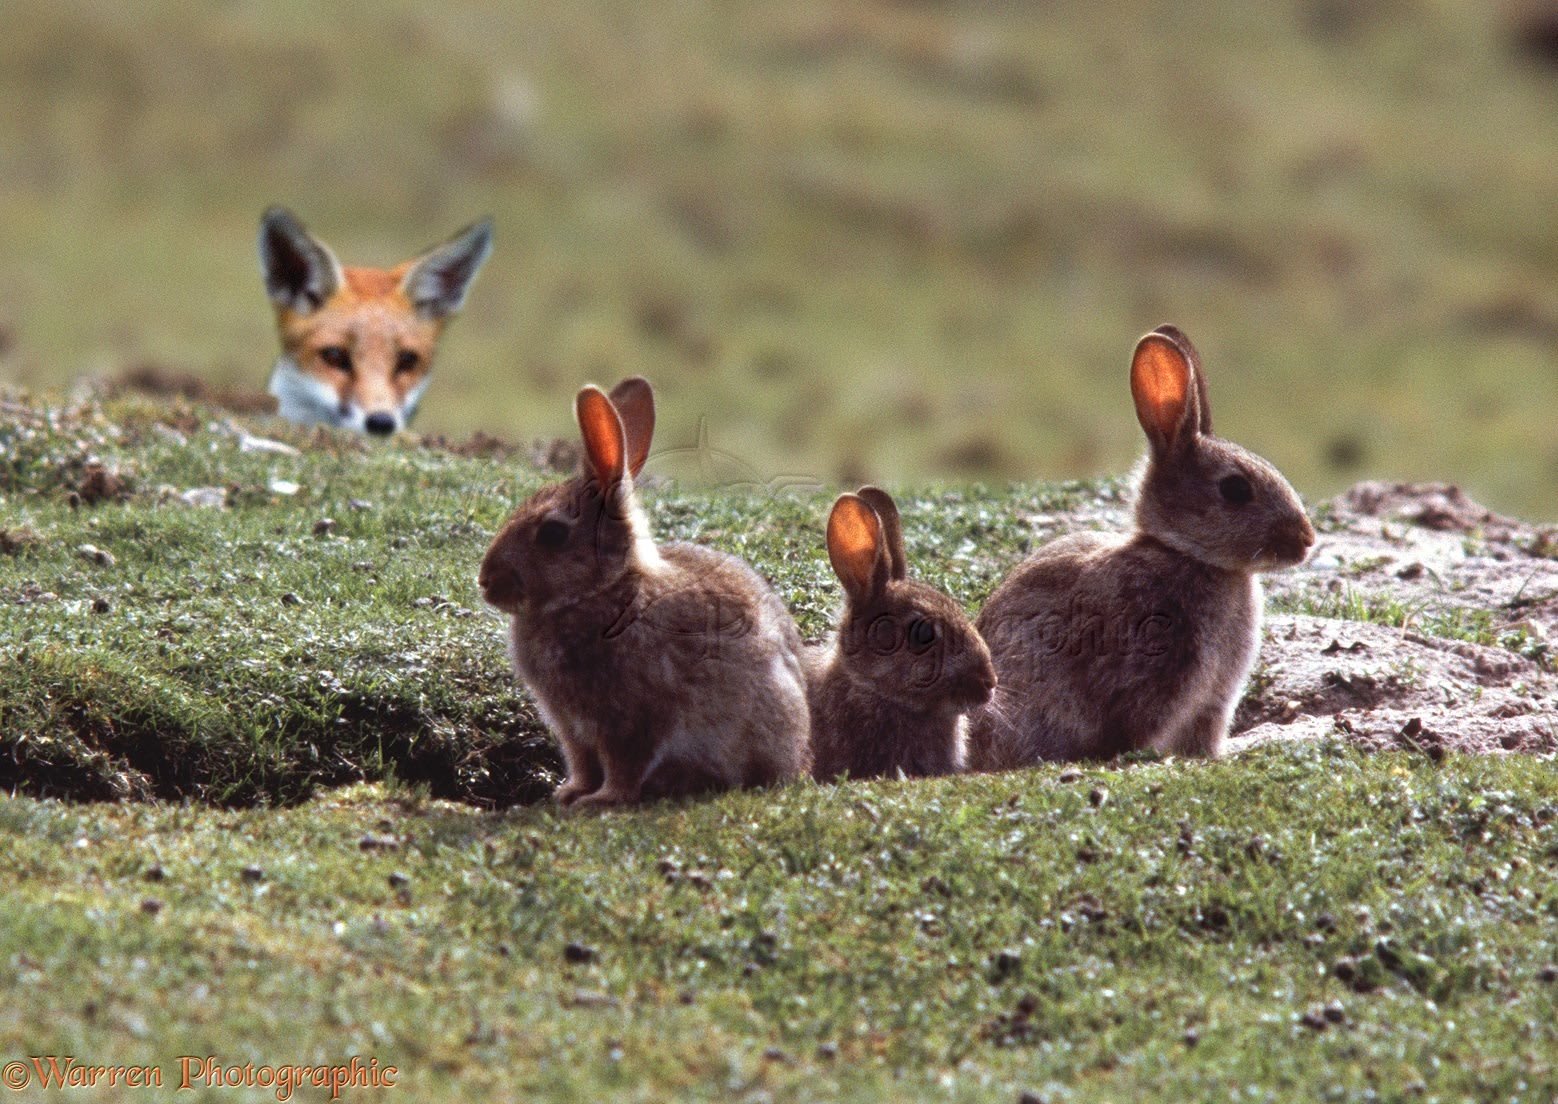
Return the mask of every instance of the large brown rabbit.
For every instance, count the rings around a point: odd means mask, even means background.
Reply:
[[[965,757],[965,712],[988,701],[996,679],[988,651],[957,602],[931,587],[908,579],[899,512],[890,495],[875,487],[862,487],[857,495],[840,495],[831,512],[826,536],[830,561],[845,590],[846,604],[835,640],[825,647],[807,649],[814,778],[825,781],[844,775],[856,778],[941,775],[962,770]]]
[[[1135,501],[1136,532],[1125,538],[1083,532],[1052,541],[1011,572],[991,596],[975,623],[991,649],[1000,686],[993,702],[971,718],[969,768],[993,771],[1053,759],[1103,758],[1147,747],[1181,755],[1216,756],[1257,650],[1263,599],[1256,573],[1300,564],[1314,541],[1314,531],[1295,492],[1272,465],[1242,448],[1213,436],[1206,386],[1195,349],[1179,329],[1163,325],[1138,341],[1131,366],[1131,394],[1149,446]]]
[[[809,728],[799,634],[781,600],[753,570],[735,556],[681,542],[656,547],[634,493],[633,480],[648,457],[654,424],[653,394],[648,382],[635,377],[618,384],[609,397],[591,385],[577,393],[576,412],[584,443],[583,473],[566,482],[545,487],[521,505],[492,542],[477,578],[486,601],[511,615],[511,654],[516,668],[560,742],[569,775],[554,795],[561,805],[613,805],[724,788],[767,784],[805,774],[809,766]]]

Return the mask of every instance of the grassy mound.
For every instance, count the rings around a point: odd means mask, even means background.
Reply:
[[[1549,759],[1364,755],[1334,743],[1257,751],[1225,763],[1025,772],[907,784],[790,787],[602,817],[564,815],[548,805],[494,815],[399,788],[350,788],[296,808],[238,811],[155,805],[0,801],[0,844],[9,856],[0,959],[14,965],[0,985],[0,1043],[8,1056],[75,1054],[81,1062],[157,1064],[174,1087],[181,1055],[215,1055],[223,1066],[377,1062],[398,1067],[397,1092],[350,1089],[343,1099],[489,1100],[980,1101],[1256,1100],[1547,1099],[1558,1080],[1558,894],[1552,838],[1558,771]],[[93,1096],[93,1100],[139,1100],[142,1089]]]
[[[9,857],[0,934],[0,1047],[38,1090],[46,1057],[155,1066],[168,1089],[192,1074],[178,1056],[213,1056],[223,1068],[339,1065],[356,1058],[396,1068],[396,1091],[416,1100],[1107,1101],[1135,1096],[1198,1099],[1529,1099],[1558,1085],[1556,767],[1550,755],[1467,756],[1417,733],[1410,753],[1368,754],[1323,737],[1259,748],[1215,764],[1135,762],[898,784],[796,785],[596,817],[566,815],[540,800],[557,779],[557,754],[507,667],[501,620],[481,611],[472,576],[487,540],[516,500],[549,475],[525,462],[265,426],[266,438],[205,408],[115,402],[62,409],[7,402],[0,447],[0,787],[0,851]],[[655,531],[739,551],[769,574],[810,635],[825,631],[837,596],[820,543],[826,492],[788,489],[696,456],[724,490],[663,482],[645,494]],[[974,607],[1040,532],[1121,521],[1121,486],[933,490],[900,495],[915,570]],[[1489,672],[1502,655],[1522,709],[1547,709],[1547,653],[1486,623],[1412,616]],[[1287,641],[1356,663],[1389,661],[1382,638],[1407,635],[1400,609],[1337,599],[1335,613],[1373,623],[1347,645]],[[1354,519],[1323,514],[1361,588],[1383,569]],[[1305,694],[1286,685],[1300,670],[1281,652],[1246,701],[1260,717]],[[1352,705],[1348,687],[1410,685],[1353,673],[1340,683],[1322,673],[1315,722]],[[1329,575],[1285,582],[1277,601],[1298,609]],[[146,1089],[98,1088],[94,1100],[140,1100]]]
[[[413,446],[373,448],[345,435],[309,435],[272,423],[281,440],[265,439],[205,408],[166,409],[129,400],[62,410],[12,403],[1,431],[0,492],[6,508],[0,571],[0,786],[40,796],[189,798],[230,805],[295,802],[321,786],[390,777],[427,784],[432,794],[490,806],[536,801],[555,783],[559,759],[529,701],[514,683],[505,653],[504,621],[482,605],[473,577],[487,543],[515,503],[553,475],[516,459],[498,462]],[[809,633],[826,632],[837,591],[820,542],[827,497],[818,491],[765,495],[749,485],[723,491],[665,486],[646,496],[657,534],[708,541],[763,565]],[[988,590],[1001,566],[986,549],[1021,549],[1020,513],[1080,499],[1075,487],[1008,494],[954,492],[933,496],[936,526],[913,534],[927,575],[967,600]]]
[[[432,795],[490,807],[539,801],[558,780],[559,755],[505,658],[505,620],[482,604],[473,577],[487,543],[515,503],[555,475],[488,440],[469,448],[421,447],[410,439],[378,448],[352,437],[263,423],[269,438],[206,407],[121,399],[63,408],[8,401],[0,434],[0,659],[0,786],[41,797],[194,799],[215,804],[296,803],[323,786],[391,778],[426,785]],[[1539,751],[1553,746],[1551,664],[1539,621],[1548,619],[1550,556],[1518,525],[1469,564],[1504,565],[1503,576],[1450,563],[1406,581],[1381,551],[1428,556],[1403,534],[1389,541],[1357,531],[1357,518],[1335,504],[1318,511],[1326,541],[1345,559],[1338,568],[1280,575],[1273,584],[1274,609],[1384,625],[1499,650],[1476,664],[1486,694],[1514,680],[1512,701],[1489,699],[1497,730],[1482,742]],[[809,637],[827,633],[839,598],[821,541],[830,492],[763,477],[717,449],[684,456],[675,448],[655,455],[644,500],[659,537],[697,540],[743,555],[771,579]],[[1006,570],[1041,540],[1072,528],[1125,525],[1123,486],[1117,482],[998,488],[976,486],[900,492],[914,572],[976,609]],[[1328,651],[1300,663],[1291,640],[1268,640],[1240,724],[1283,717],[1290,699],[1310,699],[1315,722],[1364,735],[1368,725],[1345,708],[1391,704],[1376,698],[1337,699]],[[1420,668],[1432,657],[1374,648],[1372,663]],[[1409,535],[1476,549],[1482,539],[1418,527]],[[1405,691],[1421,679],[1384,681],[1405,711],[1425,708]],[[1313,682],[1274,699],[1273,677],[1284,670]]]

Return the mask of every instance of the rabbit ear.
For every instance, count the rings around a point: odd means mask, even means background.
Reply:
[[[876,513],[881,523],[888,560],[890,577],[895,580],[903,580],[906,576],[907,567],[900,516],[894,500],[888,493],[874,486],[863,486],[857,493]]]
[[[631,377],[622,381],[613,388],[609,396],[622,421],[626,437],[628,453],[628,468],[632,476],[637,477],[649,456],[655,421],[654,397],[651,385],[643,377]]]
[[[1213,433],[1206,379],[1202,367],[1198,352],[1186,334],[1176,326],[1169,324],[1157,326],[1153,332],[1166,337],[1179,347],[1190,363],[1192,374],[1196,384],[1198,418],[1198,428],[1201,435],[1210,437]]]
[[[1136,346],[1131,367],[1131,387],[1139,422],[1147,436],[1154,456],[1164,456],[1189,446],[1199,431],[1194,365],[1184,348],[1168,335],[1155,331],[1143,337]]]
[[[885,588],[889,575],[889,567],[880,520],[875,510],[860,497],[844,493],[834,504],[827,527],[827,545],[831,564],[851,601],[858,602],[868,600]]]
[[[580,426],[588,463],[594,474],[603,487],[609,487],[621,482],[626,472],[627,445],[622,421],[611,401],[600,389],[592,385],[587,385],[579,391],[576,400],[576,416]]]

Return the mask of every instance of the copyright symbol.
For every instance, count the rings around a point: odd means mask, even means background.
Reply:
[[[0,1074],[0,1079],[7,1088],[13,1091],[20,1091],[28,1086],[30,1078],[29,1070],[23,1062],[14,1060],[5,1064]]]

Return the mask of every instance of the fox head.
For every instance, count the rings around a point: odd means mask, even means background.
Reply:
[[[328,246],[311,235],[291,211],[274,206],[262,216],[258,246],[268,294],[275,308],[282,350],[269,384],[282,416],[303,424],[320,423],[378,435],[389,435],[408,425],[427,386],[433,353],[444,326],[458,309],[492,246],[492,221],[485,217],[419,257],[389,269],[341,266]]]

